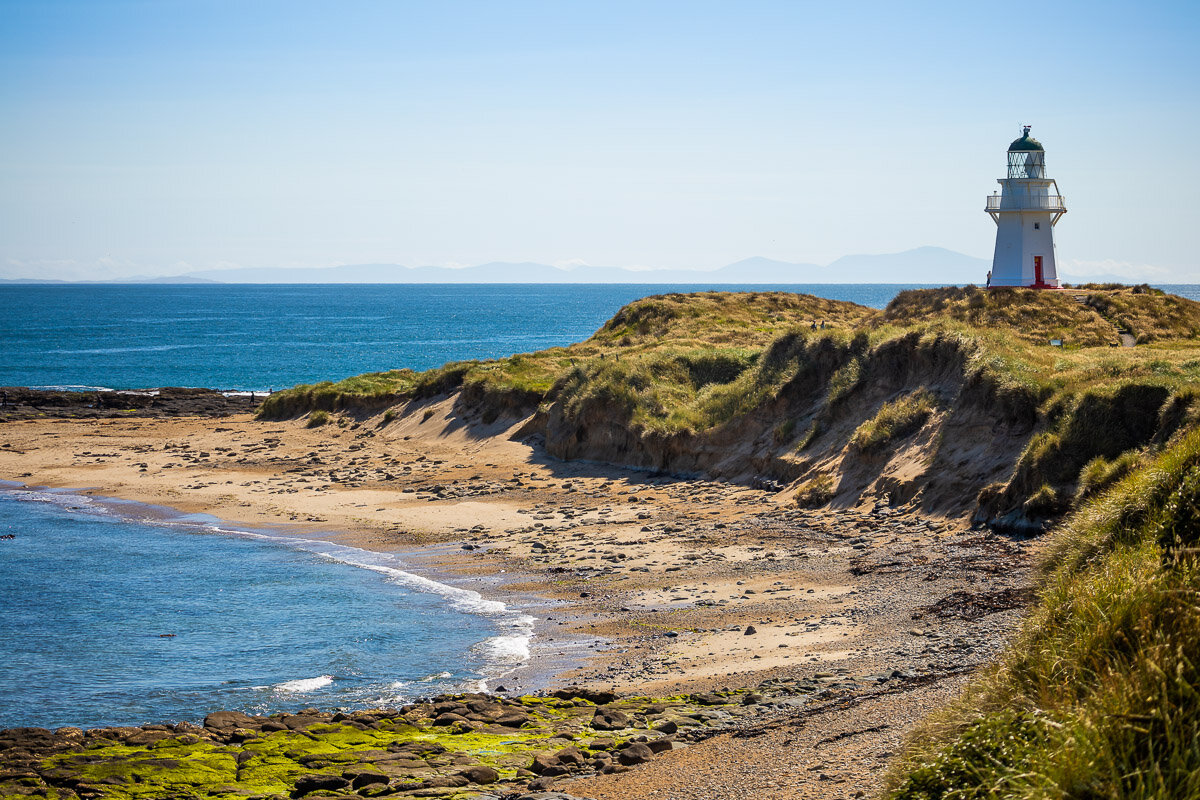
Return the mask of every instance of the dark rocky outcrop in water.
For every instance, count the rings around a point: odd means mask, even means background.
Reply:
[[[213,389],[170,387],[141,391],[60,391],[32,389],[21,387],[0,387],[0,421],[46,418],[121,418],[125,417],[162,418],[189,416],[220,417],[255,412],[264,396],[228,395]]]

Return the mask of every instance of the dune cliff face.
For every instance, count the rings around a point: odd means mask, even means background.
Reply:
[[[883,312],[845,303],[782,293],[707,293],[646,298],[623,309],[590,339],[573,346],[491,362],[464,362],[418,375],[407,371],[351,379],[373,387],[367,396],[330,384],[298,388],[273,399],[275,415],[295,415],[316,407],[353,413],[398,404],[398,413],[421,413],[429,399],[456,395],[455,409],[464,424],[524,421],[517,433],[562,460],[587,460],[674,473],[699,474],[787,490],[800,505],[912,504],[924,511],[1015,529],[1040,530],[1083,498],[1116,480],[1150,449],[1164,445],[1177,430],[1197,424],[1194,384],[1200,379],[1200,304],[1137,287],[1100,287],[1069,292],[985,291],[953,288],[904,292]],[[1145,343],[1135,349],[1115,346],[1123,337]],[[1065,341],[1068,347],[1050,347],[1050,339]]]
[[[1049,515],[1028,514],[1023,504],[1042,484],[1037,466],[1020,461],[1032,439],[1045,425],[1036,393],[999,385],[972,363],[973,346],[954,336],[925,336],[912,332],[869,350],[863,340],[839,344],[829,337],[791,343],[783,356],[794,375],[762,403],[707,431],[666,431],[635,422],[633,409],[601,386],[577,393],[562,392],[537,408],[477,391],[460,394],[455,408],[465,419],[488,421],[530,413],[516,437],[544,446],[548,455],[568,461],[593,461],[680,474],[699,474],[797,492],[817,481],[827,487],[818,505],[852,506],[867,503],[914,504],[926,512],[1021,528],[1037,528]],[[917,424],[875,446],[859,446],[853,436],[894,400],[928,391],[932,407]],[[1155,432],[1144,428],[1130,439],[1130,446],[1147,443]],[[1109,453],[1084,449],[1081,461]]]
[[[976,345],[955,335],[931,335],[912,332],[871,349],[820,339],[791,352],[796,374],[764,402],[722,424],[705,431],[665,431],[634,422],[632,409],[601,390],[576,402],[560,396],[541,406],[520,429],[522,437],[538,436],[548,455],[565,460],[588,460],[676,473],[700,474],[794,491],[802,504],[806,489],[818,485],[817,505],[853,506],[868,503],[912,504],[927,513],[961,517],[1002,528],[1037,532],[1070,508],[1082,469],[1095,460],[1116,459],[1168,439],[1187,421],[1191,398],[1154,383],[1126,382],[1096,386],[1055,403],[1034,388],[1004,384],[978,366]],[[930,397],[930,408],[911,424],[872,446],[863,446],[857,432],[875,422],[892,405],[919,392]]]
[[[963,343],[952,337],[924,337],[913,333],[869,351],[862,342],[841,346],[828,337],[794,348],[795,374],[778,392],[752,410],[710,430],[666,432],[633,424],[629,410],[601,394],[574,405],[559,397],[534,415],[520,431],[523,436],[539,434],[549,455],[566,460],[590,460],[679,473],[698,473],[739,481],[799,487],[817,480],[828,484],[826,503],[851,506],[866,502],[916,503],[927,512],[958,516],[976,514],[981,490],[1010,476],[1038,423],[1036,397],[1004,390],[970,367]],[[879,446],[863,449],[852,442],[855,432],[892,400],[926,389],[934,398],[934,407],[919,425]],[[857,378],[845,387],[836,381],[850,370]]]

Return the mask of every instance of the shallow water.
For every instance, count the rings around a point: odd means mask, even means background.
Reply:
[[[229,528],[201,518],[161,518],[134,504],[108,506],[75,494],[0,490],[0,534],[16,535],[0,542],[0,727],[77,725],[82,727],[199,719],[212,710],[231,708],[256,713],[312,707],[327,709],[391,705],[442,691],[475,689],[526,661],[533,618],[480,595],[408,573],[399,557],[321,542]]]

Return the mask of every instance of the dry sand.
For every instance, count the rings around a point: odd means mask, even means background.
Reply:
[[[243,525],[277,526],[366,548],[405,551],[425,545],[420,568],[451,573],[499,592],[538,595],[559,601],[538,624],[539,658],[585,655],[558,683],[576,682],[648,695],[753,685],[770,678],[858,679],[861,691],[839,692],[738,735],[723,735],[659,757],[629,773],[561,781],[556,789],[597,798],[848,798],[875,791],[890,755],[921,716],[953,695],[973,669],[996,655],[1018,618],[1027,578],[1026,545],[952,521],[917,517],[911,510],[882,507],[807,511],[790,506],[786,495],[732,483],[683,478],[601,465],[552,461],[534,444],[513,440],[520,423],[465,424],[453,415],[453,400],[444,398],[386,423],[381,415],[308,429],[302,421],[259,422],[246,415],[209,419],[16,420],[0,425],[0,477],[29,485],[69,488],[211,515]],[[516,675],[507,689],[530,678]]]

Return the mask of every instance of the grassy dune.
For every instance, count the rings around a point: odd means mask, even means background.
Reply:
[[[590,338],[565,348],[554,348],[498,360],[456,362],[422,373],[401,369],[302,386],[276,393],[265,402],[259,414],[265,418],[285,418],[315,410],[371,409],[467,387],[484,396],[499,396],[534,406],[580,369],[598,369],[622,360],[628,368],[613,379],[637,372],[644,378],[668,380],[676,390],[727,381],[745,369],[773,340],[797,329],[811,330],[813,324],[845,329],[866,323],[878,312],[852,303],[779,292],[734,293],[707,292],[694,294],[670,294],[646,298],[627,305]]]
[[[993,521],[1053,519],[1119,476],[1128,460],[1196,421],[1195,387],[1200,379],[1200,304],[1140,287],[1103,286],[1056,292],[966,287],[901,292],[883,312],[848,303],[780,292],[672,294],[646,298],[626,306],[589,339],[572,345],[497,360],[458,362],[421,373],[397,370],[290,389],[270,397],[259,412],[266,418],[294,417],[315,411],[365,413],[457,391],[464,405],[482,411],[485,419],[538,413],[561,456],[621,460],[622,452],[591,452],[581,443],[595,425],[626,432],[628,443],[659,442],[632,462],[658,464],[696,437],[712,436],[753,419],[772,426],[772,451],[756,453],[757,461],[804,473],[807,461],[848,448],[882,457],[933,419],[941,425],[963,410],[969,386],[986,386],[985,411],[1026,437],[1009,473],[978,493],[979,517]],[[893,396],[872,401],[872,389],[919,368]],[[1125,330],[1144,343],[1132,348],[1117,346]]]

